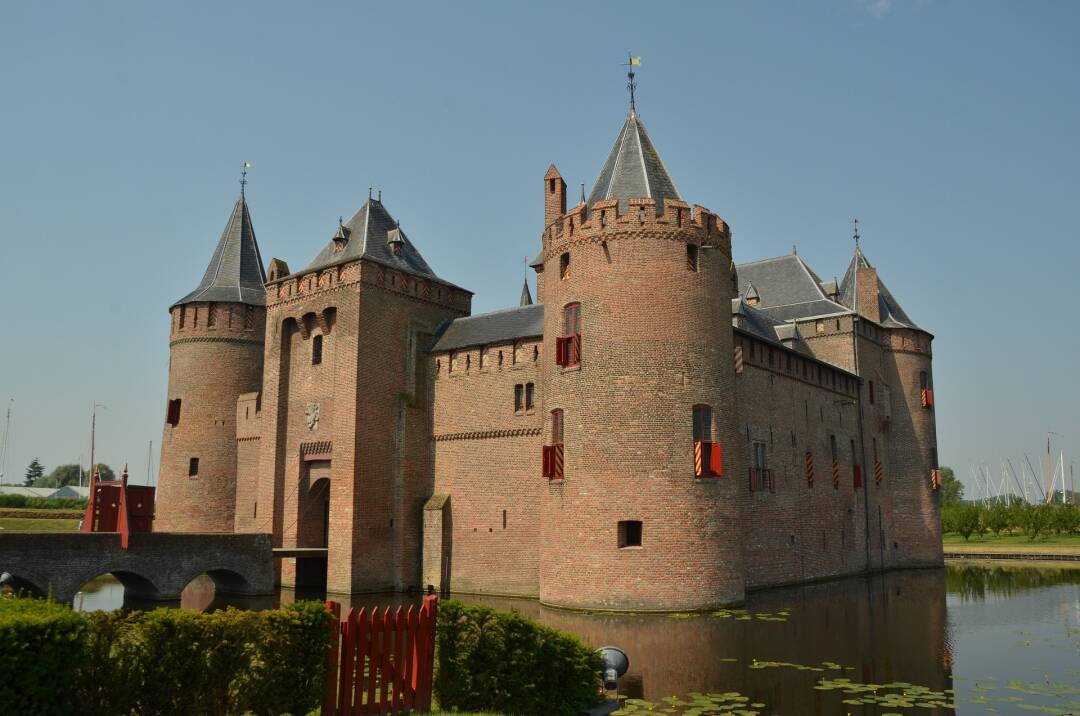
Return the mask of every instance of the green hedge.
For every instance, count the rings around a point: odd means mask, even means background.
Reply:
[[[539,625],[515,612],[505,613],[482,607],[473,607],[451,600],[439,604],[437,647],[437,669],[434,684],[435,696],[441,708],[480,711],[488,710],[524,716],[571,716],[600,702],[600,657],[574,636]]]
[[[77,688],[72,676],[85,662],[86,622],[68,607],[49,601],[0,596],[0,712],[11,715],[72,713],[77,702]]]
[[[329,638],[325,608],[320,602],[298,602],[277,610],[254,612],[231,609],[206,614],[165,608],[147,612],[97,612],[82,616],[63,606],[32,599],[0,599],[0,615],[8,612],[21,629],[37,635],[32,647],[16,650],[9,659],[9,645],[28,641],[4,634],[0,646],[1,678],[24,696],[17,709],[8,709],[7,692],[0,688],[4,713],[76,713],[106,716],[129,714],[149,715],[305,714],[320,706],[325,680],[325,659]],[[40,613],[59,620],[65,629],[44,629],[26,615]],[[73,700],[79,707],[73,710],[62,707]]]
[[[88,500],[81,498],[50,498],[34,497],[18,494],[0,494],[0,507],[13,508],[48,509],[60,509],[64,510],[85,509]]]

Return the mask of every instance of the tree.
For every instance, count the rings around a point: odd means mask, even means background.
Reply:
[[[68,485],[76,485],[80,484],[80,478],[89,484],[90,477],[80,465],[72,464],[58,466],[46,476],[36,482],[34,486],[56,488]],[[103,481],[110,481],[115,479],[115,474],[109,466],[99,463],[98,465],[99,479]]]
[[[32,486],[44,476],[44,468],[37,457],[35,457],[26,469],[25,478],[25,486]]]
[[[953,469],[943,465],[940,469],[941,475],[941,504],[957,504],[963,501],[964,486],[955,476]]]
[[[67,464],[65,465],[59,465],[46,476],[36,482],[34,486],[43,487],[57,488],[69,485],[75,485],[79,484],[81,475],[81,466],[74,464]]]
[[[984,511],[982,516],[984,526],[996,535],[999,535],[1010,527],[1010,512],[1008,507],[1001,501],[994,501],[986,511]]]
[[[956,509],[955,519],[956,525],[956,530],[966,541],[970,538],[971,534],[977,531],[980,526],[980,510],[975,504],[961,504]]]

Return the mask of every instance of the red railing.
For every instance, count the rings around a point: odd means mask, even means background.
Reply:
[[[327,716],[382,714],[401,714],[431,709],[438,596],[427,596],[421,607],[374,609],[350,609],[345,619],[340,622],[340,604],[327,600],[333,641],[327,653],[327,678],[322,715]]]

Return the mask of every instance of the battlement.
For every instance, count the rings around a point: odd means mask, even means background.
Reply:
[[[174,306],[171,311],[170,342],[189,340],[229,339],[262,342],[264,338],[265,312],[264,307],[236,302],[193,302]]]
[[[729,226],[719,215],[700,205],[690,205],[683,201],[669,198],[664,203],[664,212],[659,210],[656,200],[652,198],[629,199],[629,211],[619,212],[619,200],[613,199],[596,202],[592,205],[578,204],[547,226],[542,237],[546,255],[568,244],[609,241],[646,232],[657,232],[664,238],[720,248],[727,256],[731,257],[731,231]]]

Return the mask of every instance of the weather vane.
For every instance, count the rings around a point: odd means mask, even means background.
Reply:
[[[242,169],[240,182],[242,194],[244,193],[247,181],[246,179],[247,169],[253,166],[251,162],[245,161],[242,165]]]
[[[858,227],[859,221],[856,217],[853,221],[854,229],[854,239],[857,250],[859,247],[860,236]]]
[[[630,68],[627,73],[628,79],[627,87],[630,94],[630,108],[632,112],[636,112],[635,103],[635,91],[636,89],[635,74],[632,67],[641,65],[641,57],[635,57],[628,51],[628,62],[623,65]]]

